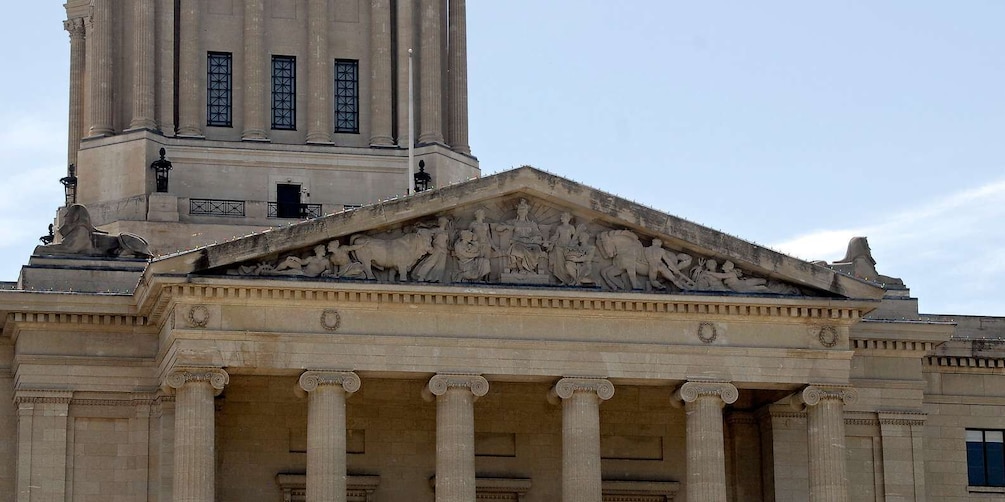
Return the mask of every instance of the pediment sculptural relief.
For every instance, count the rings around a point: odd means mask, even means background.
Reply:
[[[227,274],[249,276],[284,276],[422,283],[477,283],[561,286],[626,291],[701,291],[798,295],[802,292],[794,286],[749,274],[730,261],[701,256],[668,247],[658,238],[642,236],[631,230],[608,227],[594,221],[578,221],[577,217],[543,203],[533,204],[525,198],[467,210],[458,209],[429,221],[423,220],[391,230],[353,234],[312,248],[228,269]]]

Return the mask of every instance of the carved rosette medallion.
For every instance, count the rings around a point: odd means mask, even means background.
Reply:
[[[738,398],[738,389],[731,383],[723,381],[688,381],[680,386],[675,392],[673,398],[673,402],[678,404],[694,402],[703,397],[715,397],[720,399],[725,404],[733,404]]]
[[[615,387],[609,380],[602,378],[584,378],[569,377],[560,379],[551,391],[555,396],[564,400],[570,398],[576,393],[595,393],[600,400],[608,400],[612,398],[615,392]]]
[[[489,389],[489,383],[484,377],[474,374],[437,374],[430,379],[426,390],[433,396],[437,396],[444,395],[449,388],[469,388],[476,398],[486,395]]]
[[[851,386],[843,385],[808,385],[803,390],[792,395],[790,399],[790,404],[793,409],[797,411],[805,411],[806,406],[815,406],[826,401],[838,401],[843,404],[851,404],[857,401],[858,397],[858,391]]]
[[[323,386],[341,386],[345,392],[351,394],[357,392],[361,387],[361,382],[358,376],[354,372],[348,371],[336,371],[310,370],[305,372],[300,376],[298,384],[300,388],[307,392],[312,392]]]
[[[820,328],[817,334],[817,338],[822,346],[827,348],[831,348],[837,345],[839,338],[837,329],[833,326],[828,325]]]
[[[186,318],[190,327],[197,328],[202,328],[206,327],[210,319],[210,311],[205,305],[195,305],[189,308]]]
[[[189,382],[208,382],[219,394],[229,382],[229,374],[221,368],[212,368],[190,367],[188,368],[178,368],[171,371],[165,380],[165,385],[170,388],[175,389],[179,389]]]
[[[709,344],[715,341],[718,335],[717,328],[713,322],[701,322],[697,329],[697,338],[704,343]]]
[[[341,315],[336,309],[325,309],[320,316],[320,324],[323,329],[334,332],[341,326]]]

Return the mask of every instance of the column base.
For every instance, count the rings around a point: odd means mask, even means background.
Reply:
[[[382,147],[386,148],[395,146],[393,140],[390,136],[378,136],[370,138],[369,147]]]
[[[128,132],[136,130],[148,130],[153,131],[157,129],[157,125],[155,121],[151,119],[134,119],[130,124],[128,129],[123,132]]]
[[[271,140],[264,131],[260,130],[250,130],[242,132],[242,141],[257,142],[271,142]]]

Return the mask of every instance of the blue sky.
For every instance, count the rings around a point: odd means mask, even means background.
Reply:
[[[1005,30],[1005,1],[714,2],[562,0],[468,1],[471,146],[485,174],[529,164],[805,259],[839,259],[852,235],[868,235],[881,273],[903,278],[926,313],[1005,315]],[[0,168],[7,186],[0,204],[2,279],[13,280],[60,203],[65,156],[68,47],[60,1],[19,2],[0,36],[9,77],[0,80]]]

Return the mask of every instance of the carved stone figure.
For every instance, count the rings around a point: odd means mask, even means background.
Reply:
[[[314,255],[303,258],[295,256],[288,256],[277,265],[270,269],[261,271],[261,275],[285,275],[311,277],[317,277],[331,270],[330,262],[327,256],[325,244],[321,244],[314,247]]]
[[[530,206],[526,199],[521,199],[517,207],[517,217],[504,223],[499,223],[494,227],[497,231],[506,233],[508,237],[508,244],[505,248],[505,253],[509,259],[503,271],[504,274],[514,273],[535,274],[543,274],[542,262],[546,256],[544,249],[545,239],[539,225],[528,217]]]
[[[447,232],[443,231],[438,231],[433,235],[431,250],[427,256],[420,261],[413,271],[412,276],[417,282],[443,282],[446,271],[447,259],[449,255],[449,236]]]
[[[60,243],[37,246],[32,254],[39,255],[78,255],[93,256],[150,258],[153,256],[146,241],[137,235],[126,233],[115,235],[99,230],[92,225],[88,210],[81,204],[72,204],[67,207],[63,224],[57,229],[61,238]]]
[[[394,239],[381,239],[361,234],[353,235],[350,239],[350,244],[356,248],[354,252],[362,267],[366,279],[374,280],[373,266],[379,269],[387,268],[389,272],[389,280],[394,281],[396,272],[399,281],[408,281],[408,271],[424,256],[432,251],[432,236],[433,232],[429,229],[419,229],[414,232]]]
[[[648,267],[648,277],[651,285],[658,289],[666,289],[660,278],[668,280],[681,290],[693,289],[696,284],[681,271],[691,265],[692,260],[691,256],[685,253],[674,253],[663,248],[661,239],[653,238],[650,246],[644,249],[644,254]]]
[[[365,273],[361,263],[352,259],[350,253],[356,250],[358,246],[342,246],[338,240],[333,240],[328,245],[328,250],[330,253],[328,259],[331,265],[329,276],[336,278],[366,278]]]
[[[453,251],[457,261],[458,269],[454,276],[454,281],[480,281],[484,279],[489,275],[490,269],[490,262],[488,258],[482,256],[483,251],[482,246],[473,231],[467,230],[463,230],[459,233],[459,237],[454,246]]]
[[[567,285],[582,285],[595,284],[592,274],[593,272],[593,261],[596,247],[589,243],[591,237],[584,224],[576,228],[575,241],[574,245],[567,247],[564,251],[564,264],[565,272],[570,279]]]
[[[566,251],[575,244],[576,229],[571,223],[571,215],[565,211],[561,216],[561,223],[556,227],[552,237],[547,241],[546,246],[550,248],[549,259],[552,274],[558,279],[560,283],[567,285],[571,285],[575,284],[574,277],[566,270]]]
[[[872,256],[867,237],[853,237],[849,242],[845,258],[828,265],[833,269],[840,272],[846,273],[858,278],[886,285],[904,286],[902,279],[879,274],[875,268],[876,262]]]
[[[488,259],[492,259],[493,247],[491,236],[491,229],[490,224],[484,221],[485,213],[484,209],[477,209],[474,215],[475,219],[470,223],[468,228],[472,232],[479,247],[479,256]]]
[[[695,289],[706,291],[729,291],[729,288],[724,284],[723,279],[728,275],[717,272],[718,264],[716,260],[710,258],[703,261],[699,259],[699,266],[692,269],[692,278],[695,284]]]

